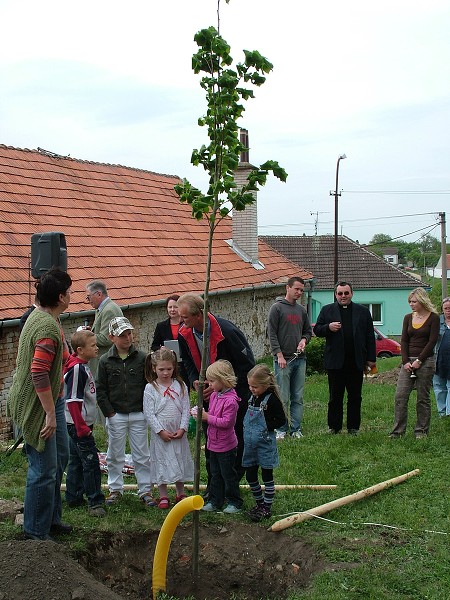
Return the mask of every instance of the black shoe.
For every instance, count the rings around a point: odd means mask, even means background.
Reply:
[[[339,430],[336,430],[332,428],[329,428],[327,432],[328,434],[335,435],[339,433]]]
[[[69,508],[73,508],[82,507],[86,505],[86,500],[85,502],[84,498],[80,498],[72,501],[67,501],[67,505]]]
[[[55,523],[51,525],[50,532],[54,534],[61,535],[66,535],[72,533],[73,529],[74,529],[72,525],[62,522],[58,522],[60,523]]]
[[[359,430],[357,429],[350,428],[352,429],[348,429],[348,434],[353,436],[357,436],[359,432]]]
[[[56,541],[49,535],[44,535],[42,536],[34,535],[30,533],[24,532],[23,538],[26,540],[30,540],[47,541]]]

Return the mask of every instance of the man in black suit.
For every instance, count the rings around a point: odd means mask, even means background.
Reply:
[[[352,302],[353,290],[352,285],[347,282],[339,282],[335,287],[335,296],[336,300],[333,304],[325,305],[320,312],[314,330],[316,336],[326,338],[324,358],[324,365],[328,372],[329,391],[330,395],[328,407],[328,421],[329,433],[339,433],[343,424],[343,403],[345,390],[347,390],[347,429],[349,434],[356,435],[360,427],[362,394],[361,394],[364,371],[373,368],[376,363],[375,339],[372,318],[368,308]]]

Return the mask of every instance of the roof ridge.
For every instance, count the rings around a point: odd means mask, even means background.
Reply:
[[[180,175],[161,173],[145,169],[124,165],[117,163],[108,163],[76,158],[69,155],[61,155],[48,150],[44,150],[43,148],[32,149],[26,148],[20,148],[4,144],[0,144],[0,148],[22,152],[36,153],[40,156],[46,156],[58,160],[62,159],[84,164],[95,165],[109,167],[123,168],[131,171],[142,172],[169,178],[181,179]]]

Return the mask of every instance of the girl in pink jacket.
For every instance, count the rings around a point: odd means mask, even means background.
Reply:
[[[210,396],[208,413],[203,409],[202,420],[207,422],[208,431],[207,440],[207,447],[210,452],[210,462],[211,478],[209,490],[209,502],[201,509],[208,512],[220,511],[227,500],[227,505],[223,512],[231,514],[240,512],[243,502],[240,495],[238,475],[234,466],[237,450],[237,439],[234,429],[240,399],[234,390],[237,380],[231,362],[224,360],[219,360],[209,366],[206,372],[206,377],[214,392]]]

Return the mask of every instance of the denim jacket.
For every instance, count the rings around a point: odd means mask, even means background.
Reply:
[[[445,321],[444,314],[440,315],[440,320],[439,333],[436,345],[434,350],[435,354],[436,358],[437,357],[440,345],[444,334],[446,329]]]

